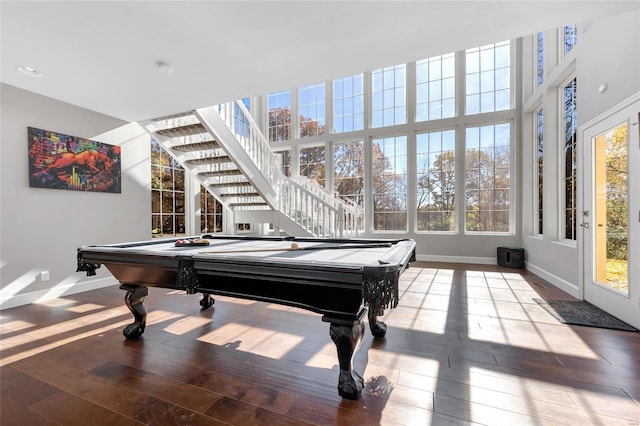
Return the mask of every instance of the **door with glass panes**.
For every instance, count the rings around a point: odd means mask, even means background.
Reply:
[[[583,154],[583,208],[582,212],[583,254],[584,299],[636,328],[640,328],[640,160],[639,131],[640,95],[608,116],[591,124],[587,124],[582,132]]]

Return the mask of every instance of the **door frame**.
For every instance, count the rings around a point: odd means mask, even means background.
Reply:
[[[583,125],[579,127],[579,147],[584,148],[580,154],[577,166],[578,184],[578,200],[577,204],[579,224],[586,222],[592,223],[594,218],[591,203],[592,194],[586,194],[586,181],[587,177],[591,178],[593,171],[589,171],[587,167],[591,168],[592,164],[586,164],[586,149],[591,150],[591,135],[594,127],[602,124],[607,120],[638,103],[637,113],[640,114],[640,92],[638,92]],[[578,252],[578,296],[579,300],[585,300],[586,286],[591,284],[591,275],[584,272],[587,265],[586,256],[592,256],[592,252],[587,254],[586,246],[585,231],[592,232],[592,228],[586,229],[580,225],[576,236]],[[640,123],[640,117],[633,114],[628,122],[629,128],[629,144],[632,140],[631,132],[639,133]],[[629,298],[631,303],[640,308],[640,295],[633,293],[630,286]],[[633,220],[638,200],[634,200],[635,205],[631,205],[630,220]],[[581,214],[585,209],[590,211],[590,217],[586,220]],[[640,193],[640,187],[629,187],[630,192]],[[636,327],[640,327],[640,323],[631,324],[627,319],[621,319]]]

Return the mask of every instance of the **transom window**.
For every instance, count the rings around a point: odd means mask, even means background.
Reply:
[[[333,128],[334,133],[357,131],[363,130],[364,126],[364,100],[363,73],[339,79],[333,80]]]
[[[455,187],[456,183],[455,174],[456,153],[455,148],[455,130],[450,130],[425,133],[416,135],[417,171],[417,231],[455,231]]]
[[[467,231],[496,232],[510,232],[510,158],[511,132],[509,123],[466,128],[465,203],[465,222]]]
[[[455,114],[455,54],[451,53],[446,55],[436,56],[416,62],[416,121],[421,121],[453,117]]]
[[[568,25],[563,28],[562,44],[563,42],[562,51],[564,56],[568,55],[568,54],[573,48],[577,42],[577,25]]]
[[[510,77],[510,41],[500,42],[466,50],[466,87],[465,110],[466,114],[475,114],[506,110],[511,108]]]
[[[289,140],[292,138],[291,131],[291,90],[268,94],[268,124],[269,142],[277,142]]]
[[[536,62],[535,60],[536,65],[537,85],[539,86],[543,84],[544,78],[544,36],[542,32],[538,32],[536,39]]]
[[[311,137],[321,135],[325,133],[325,82],[300,87],[299,92],[299,130],[300,138]]]
[[[406,64],[401,64],[372,71],[372,120],[371,127],[375,128],[394,125],[403,124],[407,122],[406,111]]]

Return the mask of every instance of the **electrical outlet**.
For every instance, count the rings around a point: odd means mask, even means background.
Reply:
[[[44,282],[44,281],[48,281],[50,278],[49,271],[42,271],[40,274],[40,280]]]

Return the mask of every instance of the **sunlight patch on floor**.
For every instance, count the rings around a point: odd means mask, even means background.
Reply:
[[[91,303],[86,303],[84,304],[67,308],[66,309],[67,311],[77,313],[85,313],[96,310],[105,308],[105,306]]]

